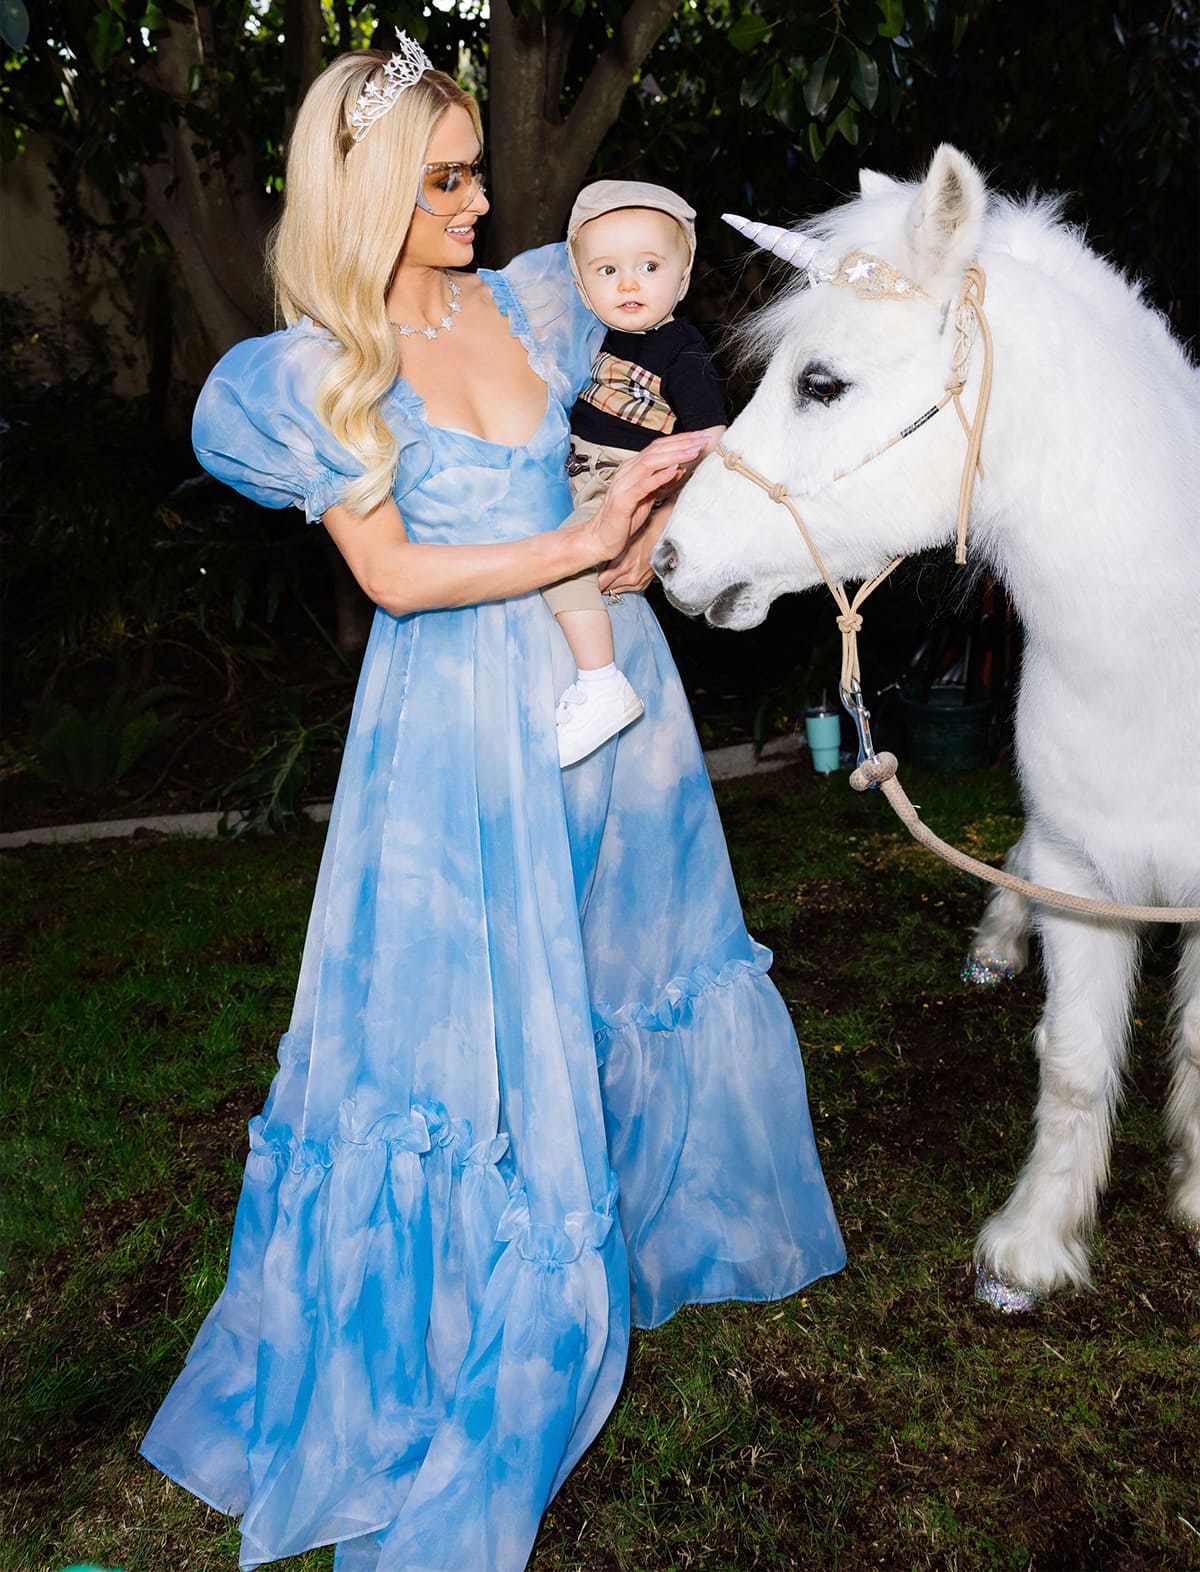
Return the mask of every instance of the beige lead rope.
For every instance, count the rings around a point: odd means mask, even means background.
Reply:
[[[980,862],[955,848],[940,838],[925,825],[898,779],[898,762],[893,754],[884,752],[862,762],[851,775],[850,782],[856,791],[866,791],[873,783],[878,785],[909,832],[920,844],[953,865],[988,882],[1051,905],[1082,914],[1145,923],[1200,923],[1200,908],[1178,908],[1123,905],[1052,890],[1019,878]]]
[[[1200,923],[1200,908],[1132,906],[1069,894],[1035,884],[976,860],[940,838],[924,824],[898,778],[898,760],[888,752],[876,755],[870,747],[862,710],[857,636],[863,625],[860,606],[905,558],[896,557],[878,574],[861,584],[851,601],[842,583],[832,581],[805,523],[782,483],[772,483],[720,442],[713,448],[729,470],[742,475],[789,510],[823,579],[838,605],[837,625],[842,635],[841,690],[844,704],[856,717],[866,754],[850,777],[850,785],[861,793],[876,784],[914,839],[947,862],[985,881],[1046,904],[1085,915],[1135,922]],[[983,309],[986,281],[983,269],[975,263],[964,274],[956,318],[957,337],[950,382],[941,401],[857,465],[858,469],[909,436],[953,400],[967,440],[967,451],[960,485],[956,525],[956,563],[965,562],[965,540],[975,474],[982,474],[981,443],[992,380],[992,339]],[[961,399],[972,341],[968,318],[975,324],[984,345],[984,362],[974,418],[968,421]],[[855,471],[848,469],[835,476],[834,481]]]

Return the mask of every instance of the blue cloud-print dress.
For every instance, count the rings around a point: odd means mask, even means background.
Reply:
[[[696,735],[671,657],[642,595],[627,595],[611,610],[619,662],[647,704],[644,718],[565,773],[558,766],[553,711],[572,670],[564,639],[537,592],[503,601],[399,617],[377,611],[364,662],[307,936],[295,1008],[264,1112],[254,1120],[226,1285],[143,1443],[149,1460],[216,1508],[241,1515],[243,1568],[336,1541],[338,1572],[515,1572],[525,1566],[543,1509],[611,1410],[623,1377],[631,1323],[654,1327],[686,1302],[780,1297],[841,1266],[845,1257],[814,1147],[799,1051],[785,1006],[765,973],[770,957],[746,933]],[[579,301],[557,245],[482,276],[548,388],[547,411],[531,441],[515,448],[426,423],[416,394],[398,379],[386,412],[402,446],[395,495],[413,541],[503,542],[555,527],[572,509],[564,469],[570,409],[601,329]],[[233,349],[213,372],[196,410],[196,451],[211,472],[267,506],[299,505],[317,519],[356,469],[313,412],[333,341],[304,323]]]

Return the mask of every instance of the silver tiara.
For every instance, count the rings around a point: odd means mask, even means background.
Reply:
[[[398,49],[382,67],[384,83],[369,79],[361,92],[349,117],[353,142],[357,143],[363,139],[374,123],[391,109],[401,94],[420,79],[424,72],[433,69],[432,63],[418,44],[404,32],[397,30]]]

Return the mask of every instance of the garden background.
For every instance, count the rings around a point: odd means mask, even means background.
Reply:
[[[2,734],[5,828],[217,806],[249,809],[248,828],[283,832],[199,846],[160,841],[4,853],[7,1048],[0,1077],[4,1494],[0,1498],[0,1567],[42,1572],[88,1557],[135,1572],[214,1572],[237,1565],[233,1531],[135,1461],[136,1441],[220,1283],[246,1122],[260,1104],[286,1015],[321,838],[296,809],[331,792],[363,631],[363,607],[318,529],[246,504],[199,473],[186,440],[191,403],[208,367],[232,341],[272,325],[259,271],[262,239],[278,208],[286,127],[305,85],[332,54],[404,25],[484,101],[494,211],[482,243],[488,263],[559,234],[576,186],[598,174],[662,180],[700,209],[700,261],[687,309],[718,345],[781,276],[718,222],[722,210],[787,223],[853,192],[860,164],[910,176],[944,138],[973,155],[997,189],[1062,191],[1066,210],[1191,341],[1198,325],[1196,186],[1197,6],[1183,2],[850,0],[798,5],[656,0],[384,7],[296,0],[190,4],[185,0],[3,0],[1,94],[4,526]],[[1170,935],[1154,939],[1138,1013],[1131,1089],[1099,1245],[1099,1295],[1058,1300],[1018,1329],[982,1317],[963,1270],[973,1232],[1016,1170],[1032,1099],[1036,971],[1001,995],[969,992],[955,979],[980,890],[901,841],[876,804],[800,766],[720,792],[751,927],[770,945],[805,1048],[818,1133],[851,1252],[847,1273],[779,1307],[690,1311],[636,1344],[623,1403],[547,1518],[534,1568],[965,1567],[1177,1568],[1200,1563],[1195,1274],[1161,1217],[1165,1160],[1157,1128]],[[788,732],[837,671],[825,606],[786,599],[753,634],[719,634],[662,611],[706,743]],[[914,563],[875,601],[865,665],[872,692],[903,681],[915,658],[951,660],[979,630],[980,604],[934,559]],[[928,819],[994,860],[1020,831],[1002,724],[1016,662],[996,681],[992,764],[972,774],[915,776]],[[721,349],[735,408],[749,386]],[[899,719],[887,697],[876,709],[884,737]]]

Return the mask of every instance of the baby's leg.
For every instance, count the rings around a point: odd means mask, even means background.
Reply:
[[[542,593],[560,625],[577,664],[576,681],[564,692],[555,714],[560,761],[564,767],[581,759],[640,716],[644,707],[622,672],[616,667],[611,626],[594,570],[550,587]]]
[[[580,674],[591,672],[612,664],[614,660],[614,649],[611,625],[607,609],[573,609],[557,612],[557,619],[573,655]]]

